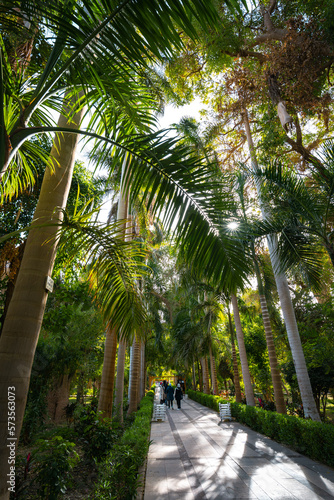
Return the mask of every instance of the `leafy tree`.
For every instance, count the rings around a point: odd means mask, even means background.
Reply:
[[[85,383],[96,378],[102,364],[103,354],[104,326],[101,314],[94,303],[87,283],[83,281],[66,282],[59,280],[56,283],[54,292],[50,295],[44,318],[40,337],[32,370],[24,428],[26,437],[34,429],[30,428],[49,417],[57,421],[65,416],[65,407],[68,403],[70,386],[76,374],[80,379],[80,383]],[[41,412],[37,419],[33,421],[35,405]],[[48,410],[41,411],[48,401]],[[43,403],[39,389],[45,399]],[[50,394],[46,402],[47,391]]]

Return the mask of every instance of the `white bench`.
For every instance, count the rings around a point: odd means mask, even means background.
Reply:
[[[164,404],[154,404],[153,412],[153,416],[152,420],[155,421],[165,421],[166,417],[166,405]]]
[[[228,420],[232,421],[231,408],[230,403],[219,403],[219,412],[221,421]]]

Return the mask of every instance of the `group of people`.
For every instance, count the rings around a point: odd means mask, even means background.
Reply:
[[[178,382],[174,392],[172,385],[165,380],[162,382],[160,382],[160,404],[166,404],[167,407],[173,409],[173,405],[174,397],[177,403],[177,409],[180,410],[181,408],[181,401],[183,398],[183,392],[180,381]]]

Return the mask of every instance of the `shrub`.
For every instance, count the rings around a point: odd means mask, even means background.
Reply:
[[[86,454],[89,458],[93,458],[98,461],[104,458],[111,449],[119,434],[113,429],[111,420],[106,418],[101,420],[99,413],[97,411],[95,401],[92,404],[86,405],[78,405],[73,414],[74,428],[77,433],[80,437],[80,441]]]
[[[307,420],[294,416],[284,415],[271,411],[266,411],[265,409],[232,402],[231,407],[232,416],[239,422],[248,426],[257,432],[261,433],[306,455],[315,460],[317,460],[330,466],[334,466],[334,425]],[[188,397],[194,400],[218,411],[218,402],[227,402],[219,397],[188,390]]]
[[[38,484],[38,493],[41,498],[47,498],[50,500],[56,500],[60,494],[64,494],[66,491],[71,479],[70,472],[79,459],[78,455],[74,450],[75,444],[63,439],[61,436],[55,436],[49,440],[37,440],[35,452],[33,455],[33,460],[35,464],[35,480]]]
[[[135,495],[138,485],[138,469],[143,463],[147,454],[149,446],[149,439],[154,396],[154,391],[148,391],[146,395],[141,401],[139,410],[135,414],[133,423],[124,433],[120,440],[113,448],[106,458],[99,466],[99,479],[94,494],[94,499],[99,500],[109,499],[110,500],[131,500]]]

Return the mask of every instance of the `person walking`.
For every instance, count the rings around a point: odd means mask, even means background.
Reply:
[[[165,400],[165,396],[163,383],[161,380],[159,389],[160,391],[160,404],[164,404]]]
[[[168,383],[165,379],[163,382],[163,395],[164,405],[165,403],[167,407],[167,391]]]
[[[173,411],[174,390],[170,382],[166,389],[167,403],[169,409],[171,407]]]
[[[175,390],[175,399],[177,403],[178,409],[179,411],[181,408],[181,401],[183,398],[183,393],[180,382],[179,384],[178,382],[176,389]]]

